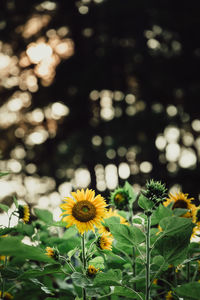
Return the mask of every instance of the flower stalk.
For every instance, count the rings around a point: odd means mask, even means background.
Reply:
[[[84,273],[86,273],[86,262],[85,247],[85,233],[83,233],[82,236],[82,258]],[[84,300],[88,299],[86,297],[86,290],[83,286],[82,290],[82,294],[83,300]]]
[[[145,296],[145,300],[149,300],[150,298],[150,236],[151,218],[151,214],[147,214],[147,220],[146,237],[146,283]]]

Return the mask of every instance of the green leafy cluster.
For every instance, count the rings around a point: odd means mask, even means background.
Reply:
[[[165,207],[161,203],[153,208],[148,203],[154,199],[152,195],[157,195],[162,200],[167,189],[159,182],[150,181],[147,186],[148,193],[144,195],[133,191],[132,186],[126,183],[126,188],[132,189],[132,195],[129,199],[129,209],[132,209],[133,202],[138,200],[144,212],[151,210],[153,214],[149,215],[142,212],[135,212],[130,220],[130,211],[126,209],[119,211],[131,221],[127,224],[120,223],[120,217],[112,217],[104,219],[104,225],[110,229],[109,236],[113,237],[112,251],[100,249],[97,245],[99,236],[97,228],[95,233],[89,231],[84,237],[84,250],[81,242],[82,238],[74,226],[67,228],[64,222],[54,222],[51,211],[35,208],[33,212],[34,216],[28,225],[20,221],[13,227],[0,227],[0,272],[1,276],[0,289],[12,295],[16,300],[29,298],[31,300],[47,300],[54,299],[59,300],[70,299],[109,299],[113,300],[130,299],[146,300],[147,252],[149,256],[149,289],[150,299],[155,300],[167,299],[170,295],[175,299],[182,298],[186,300],[197,300],[200,293],[200,275],[199,271],[200,249],[200,243],[191,239],[195,225],[191,218],[185,218],[175,214],[171,207]],[[2,204],[0,208],[11,218],[9,207]],[[88,269],[90,265],[98,271],[90,276]],[[47,255],[47,247],[56,252],[56,256]],[[16,198],[13,198],[17,211],[19,206]],[[147,225],[148,218],[151,221],[148,232]],[[149,239],[149,249],[147,245],[147,235]],[[28,246],[24,240],[29,240]]]

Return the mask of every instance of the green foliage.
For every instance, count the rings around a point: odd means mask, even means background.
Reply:
[[[154,206],[154,202],[149,199],[142,194],[141,194],[138,201],[138,205],[145,211],[151,210]]]
[[[134,220],[127,225],[121,224],[119,217],[111,217],[103,220],[103,225],[108,228],[108,234],[113,237],[112,251],[99,249],[95,244],[100,235],[98,229],[85,235],[84,249],[82,238],[74,225],[66,229],[66,223],[53,221],[53,215],[48,210],[34,209],[35,220],[27,224],[19,221],[17,225],[11,228],[0,228],[0,269],[2,281],[0,284],[5,285],[5,289],[13,291],[16,300],[23,298],[25,293],[31,293],[31,300],[44,299],[56,299],[63,300],[84,299],[82,292],[84,289],[88,298],[106,299],[110,297],[115,300],[124,299],[133,299],[142,300],[151,298],[146,297],[146,285],[149,284],[150,297],[160,300],[159,292],[162,287],[162,294],[167,295],[170,286],[174,294],[187,300],[194,300],[199,299],[195,296],[189,297],[192,292],[199,293],[199,283],[198,264],[200,249],[199,243],[190,241],[194,226],[191,218],[181,217],[186,211],[178,208],[173,210],[160,204],[156,208],[151,200],[147,199],[144,195],[136,196],[133,191],[128,210],[132,209],[130,205],[137,199],[139,204],[145,212],[139,213],[132,218],[130,211],[123,210],[119,212],[125,219]],[[123,188],[131,195],[132,187],[126,182]],[[173,281],[178,278],[179,282],[176,287]],[[88,266],[94,266],[89,270],[94,273],[88,274]],[[52,250],[57,252],[56,258],[52,254]],[[14,199],[16,210],[18,205],[17,200]],[[186,284],[186,278],[193,280]],[[31,245],[24,244],[23,241],[28,241]],[[147,283],[147,274],[149,274],[149,283]],[[160,283],[154,284],[156,278]],[[158,224],[162,229],[158,232]]]
[[[25,259],[29,259],[38,261],[47,262],[51,262],[52,260],[45,255],[43,250],[41,248],[37,247],[30,246],[23,244],[19,238],[17,237],[2,237],[4,238],[0,238],[0,250],[2,255],[13,256],[15,256],[25,260]]]
[[[94,280],[94,285],[97,286],[116,286],[121,285],[122,275],[121,270],[117,269],[116,270],[112,269],[114,270],[109,270],[108,272],[104,273],[103,272],[96,275],[95,279]]]
[[[179,297],[183,297],[184,299],[185,300],[199,300],[200,290],[200,283],[198,282],[189,282],[191,283],[182,284],[181,286],[174,288],[174,290]]]

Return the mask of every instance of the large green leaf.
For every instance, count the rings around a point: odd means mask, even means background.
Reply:
[[[91,284],[90,280],[83,274],[78,272],[74,272],[71,276],[72,279],[74,284],[81,287],[85,287]]]
[[[115,223],[113,222],[114,218],[113,217],[105,220],[105,226],[109,227],[109,229],[113,235],[116,240],[121,243],[124,244],[129,247],[132,247],[133,245],[142,243],[145,239],[144,233],[138,228],[135,226],[128,226],[123,224]]]
[[[117,286],[114,289],[114,290],[113,294],[121,296],[126,297],[133,299],[142,300],[144,299],[144,295],[143,293],[139,293],[127,287]]]
[[[105,273],[102,272],[97,274],[95,278],[94,279],[94,285],[97,286],[114,286],[121,285],[122,276],[121,271],[122,270],[117,269],[112,269]]]
[[[174,290],[179,297],[183,297],[183,299],[192,300],[199,300],[200,298],[200,283],[198,282],[191,282],[182,285],[174,289]]]
[[[171,217],[167,217],[162,219],[159,224],[160,224],[161,227],[165,234],[169,236],[170,235],[172,236],[176,234],[177,233],[185,235],[188,235],[188,233],[191,237],[193,226],[194,228],[194,224],[193,224],[191,219],[187,218],[173,216]]]
[[[158,251],[160,255],[162,255],[167,263],[177,265],[183,262],[186,258],[188,250],[188,246],[190,242],[190,235],[186,234],[185,236],[181,231],[181,233],[177,233],[172,236],[172,235],[169,236],[165,235],[160,238],[156,243],[155,246]]]
[[[89,265],[92,265],[96,268],[104,269],[104,261],[103,257],[99,256],[98,256],[94,258],[89,261]]]
[[[20,275],[19,279],[27,279],[31,278],[38,277],[45,275],[50,274],[61,272],[61,265],[57,263],[58,264],[50,264],[46,266],[42,269],[31,269],[25,272],[21,275]]]
[[[172,216],[173,212],[169,208],[164,206],[165,205],[160,204],[158,208],[156,209],[152,215],[151,220],[151,224],[154,225],[158,224],[163,218]]]
[[[43,210],[36,208],[35,207],[34,211],[37,217],[45,223],[50,225],[51,224],[53,223],[53,217],[52,213],[47,210]]]
[[[53,260],[46,255],[45,256],[44,250],[38,247],[29,246],[22,243],[20,239],[16,237],[3,237],[5,238],[0,238],[0,250],[2,255],[13,256],[25,259],[29,259],[39,261],[48,262],[52,262]]]
[[[145,211],[152,209],[154,205],[153,201],[152,201],[147,198],[142,194],[141,194],[138,200],[138,205]]]

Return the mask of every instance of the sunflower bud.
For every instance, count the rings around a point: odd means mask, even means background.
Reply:
[[[160,202],[164,201],[166,197],[166,193],[167,189],[166,189],[164,184],[163,184],[159,181],[154,181],[153,179],[146,183],[146,190],[142,191],[142,194],[147,198],[154,203],[154,206],[158,206]]]
[[[130,196],[128,191],[124,188],[120,188],[122,187],[115,189],[115,191],[111,193],[110,200],[111,198],[111,204],[115,205],[117,207],[115,208],[121,209],[125,208],[129,202],[131,198],[131,196]]]

